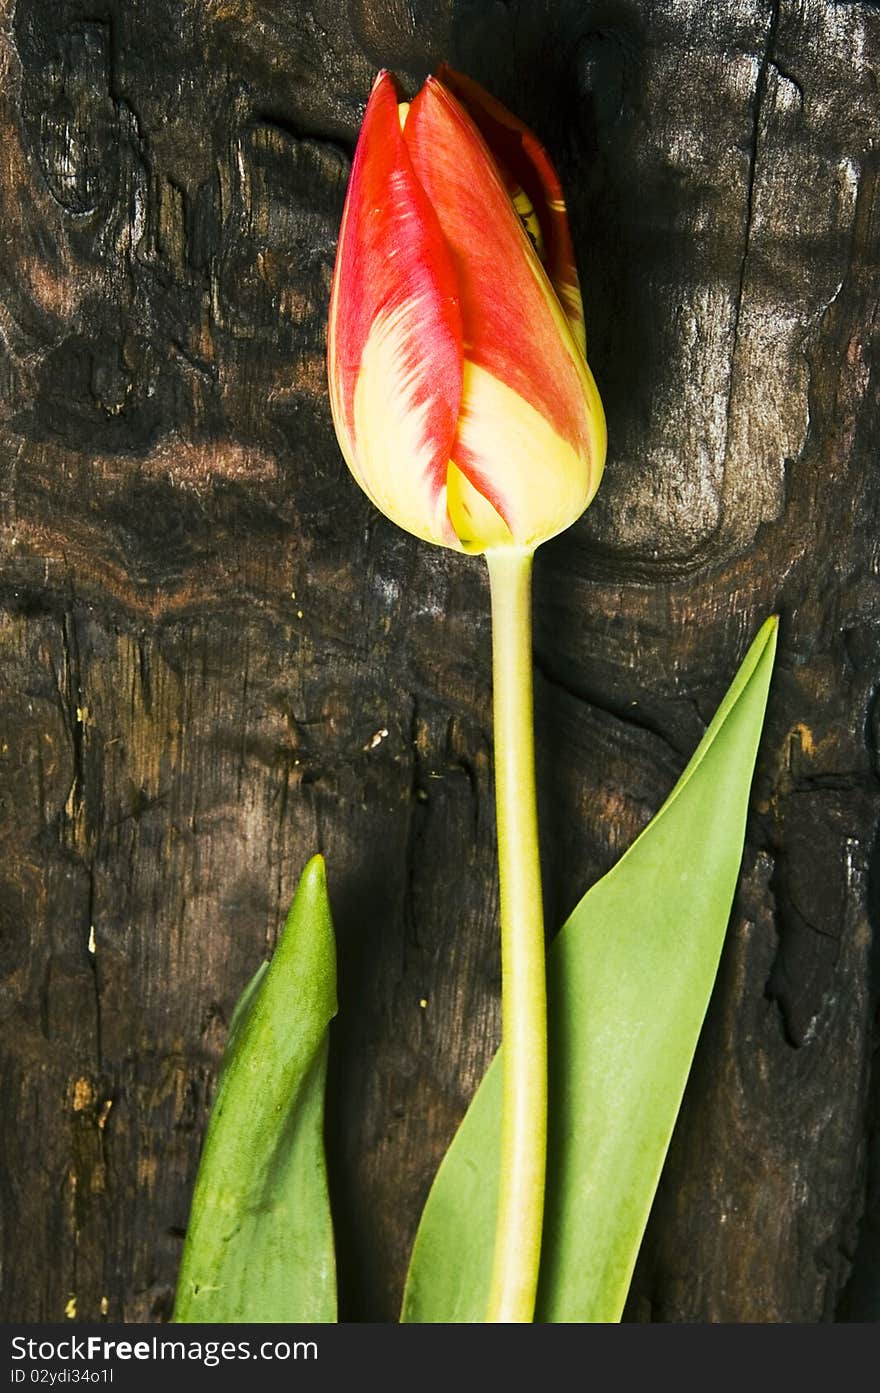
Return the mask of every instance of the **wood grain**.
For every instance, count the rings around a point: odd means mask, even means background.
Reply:
[[[499,1029],[487,595],[482,563],[422,546],[379,517],[349,478],[332,434],[324,378],[326,303],[348,166],[373,71],[390,65],[412,89],[445,57],[487,85],[538,130],[562,171],[586,294],[590,356],[609,414],[607,479],[586,517],[540,553],[536,578],[536,703],[549,922],[560,920],[649,820],[690,754],[762,617],[781,613],[780,657],[755,787],[742,882],[714,999],[631,1294],[628,1319],[708,1321],[875,1319],[880,1315],[876,986],[878,766],[877,149],[880,13],[870,4],[608,0],[547,5],[431,0],[410,4],[154,0],[89,7],[69,0],[0,3],[0,737],[0,1022],[2,1315],[8,1320],[167,1319],[199,1148],[232,1004],[274,939],[305,860],[325,853],[340,947],[342,1011],[334,1028],[328,1128],[345,1319],[395,1320],[412,1232],[435,1167],[497,1043]]]

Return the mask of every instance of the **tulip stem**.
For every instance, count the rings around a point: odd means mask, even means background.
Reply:
[[[487,1322],[532,1322],[534,1314],[542,1234],[546,1159],[547,1105],[547,1025],[545,951],[535,783],[531,624],[532,551],[509,547],[486,551],[492,599],[495,766],[502,960],[503,1106],[499,1200]]]

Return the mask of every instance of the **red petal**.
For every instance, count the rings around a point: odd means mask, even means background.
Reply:
[[[544,241],[542,262],[583,352],[585,347],[583,313],[579,281],[561,184],[549,157],[533,132],[476,82],[443,64],[437,76],[466,109],[503,173],[508,175],[509,192],[518,186],[525,192],[535,211]]]
[[[393,492],[393,472],[416,468],[424,472],[428,514],[445,484],[446,471],[460,408],[462,376],[462,330],[455,270],[436,214],[416,176],[400,129],[397,86],[389,73],[381,73],[372,89],[354,159],[340,233],[328,325],[328,367],[334,419],[348,463],[366,491],[375,497],[380,491],[386,501]],[[374,469],[381,445],[371,438],[369,451],[357,437],[355,395],[364,352],[372,331],[393,323],[396,348],[396,380],[388,382],[388,391],[400,393],[399,407],[409,414],[419,441],[418,459],[388,458],[381,491],[372,487],[364,467],[368,454]],[[411,515],[413,480],[407,480],[408,508]],[[395,516],[383,501],[383,510]]]
[[[404,133],[415,171],[438,216],[451,254],[459,289],[464,336],[464,357],[506,384],[539,411],[562,437],[578,447],[590,432],[583,383],[584,364],[555,295],[514,210],[488,149],[465,111],[441,83],[430,77],[411,105]],[[503,483],[488,495],[503,513]]]

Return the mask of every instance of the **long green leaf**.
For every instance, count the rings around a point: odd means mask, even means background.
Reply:
[[[335,1262],[323,1143],[323,1121],[328,1025],[336,1010],[335,946],[322,859],[314,856],[305,869],[271,963],[262,965],[244,992],[234,1013],[196,1183],[178,1285],[174,1319],[178,1322],[333,1322],[336,1318]]]
[[[690,763],[659,813],[614,868],[585,895],[552,945],[548,961],[551,1114],[547,1203],[537,1319],[547,1322],[610,1322],[619,1320],[713,984],[740,867],[748,799],[776,645],[776,618],[764,624]],[[489,1069],[437,1174],[416,1236],[401,1318],[409,1322],[476,1322],[484,1320],[490,1278],[496,1209],[501,1107],[501,1052]]]

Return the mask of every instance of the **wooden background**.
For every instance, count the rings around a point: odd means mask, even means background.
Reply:
[[[0,1049],[2,1313],[6,1318],[167,1320],[202,1134],[232,1003],[275,937],[306,858],[325,852],[339,941],[342,1011],[334,1029],[329,1138],[345,1319],[394,1320],[413,1231],[433,1171],[499,1036],[487,585],[482,562],[423,546],[378,516],[347,475],[332,433],[324,379],[325,315],[342,197],[365,98],[377,67],[392,66],[412,88],[444,57],[486,84],[539,131],[564,176],[586,296],[591,359],[608,411],[610,450],[606,480],[589,514],[539,555],[536,580],[537,725],[549,922],[556,924],[647,821],[674,782],[764,615],[782,614],[780,655],[755,787],[743,876],[712,1007],[631,1294],[628,1317],[640,1321],[819,1321],[880,1317],[880,1153],[872,1053],[871,917],[877,915],[878,720],[877,221],[880,10],[860,3],[649,0],[0,0],[0,701]]]

